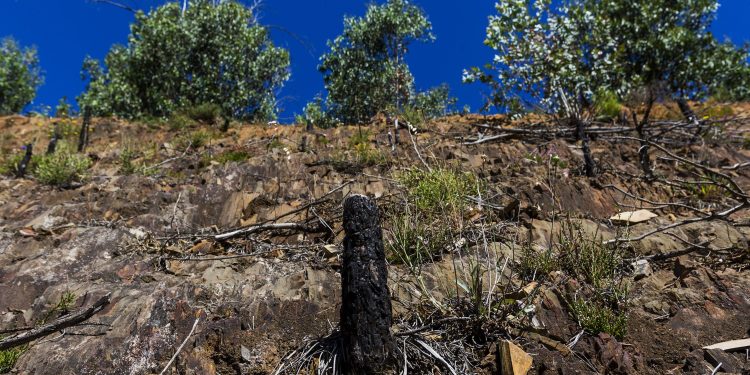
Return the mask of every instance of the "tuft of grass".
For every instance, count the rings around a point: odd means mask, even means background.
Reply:
[[[229,162],[241,162],[248,159],[250,156],[246,151],[240,150],[229,150],[215,157],[216,161],[222,164],[225,164]]]
[[[430,225],[425,218],[416,216],[413,212],[407,212],[390,221],[386,251],[388,261],[393,264],[403,264],[413,269],[418,269],[421,265],[438,257],[447,246],[450,240],[449,227],[442,225]]]
[[[184,115],[193,120],[199,122],[206,124],[215,124],[216,120],[221,114],[221,107],[218,105],[210,103],[204,103],[192,107],[186,108],[181,112],[185,114]]]
[[[22,354],[28,350],[28,345],[21,346],[5,350],[0,350],[0,374],[5,374],[11,371]]]
[[[527,281],[542,279],[552,272],[560,269],[560,263],[557,255],[550,249],[540,251],[534,250],[530,244],[521,247],[521,253],[519,257],[518,271],[521,277]]]
[[[436,168],[431,171],[426,171],[414,168],[404,172],[397,176],[397,180],[406,187],[408,195],[412,198],[418,209],[436,212],[445,209],[459,211],[465,208],[467,203],[465,196],[476,192],[481,187],[477,178],[473,174],[445,168]]]
[[[587,301],[581,298],[577,298],[570,304],[573,314],[582,328],[592,334],[607,333],[618,339],[624,338],[627,332],[627,327],[628,319],[627,314],[621,311],[617,311],[596,301]]]
[[[188,145],[192,150],[198,149],[208,144],[213,137],[213,135],[211,132],[204,130],[197,130],[186,134],[180,135],[176,140],[176,146],[180,149],[187,149]]]
[[[607,90],[599,90],[594,96],[594,107],[598,116],[603,118],[610,119],[617,118],[620,114],[622,110],[622,105],[614,92]]]
[[[60,142],[55,153],[38,157],[32,170],[32,174],[42,183],[55,186],[63,186],[71,183],[75,181],[83,181],[85,178],[85,172],[91,165],[91,160],[86,156],[74,152],[71,146],[64,142]]]

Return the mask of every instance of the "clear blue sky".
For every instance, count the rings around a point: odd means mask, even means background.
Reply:
[[[133,17],[131,13],[108,5],[96,4],[87,0],[0,0],[0,37],[11,35],[23,45],[35,45],[38,49],[42,67],[45,72],[45,83],[40,89],[31,109],[44,105],[54,106],[63,95],[71,101],[84,89],[80,74],[81,63],[86,55],[101,59],[113,43],[125,43]],[[437,39],[435,43],[414,45],[407,58],[419,89],[424,89],[446,82],[459,99],[459,108],[468,103],[474,111],[482,104],[482,86],[460,84],[462,68],[479,65],[490,61],[493,52],[482,44],[488,15],[494,12],[494,0],[415,0],[426,12],[432,22]],[[318,93],[324,93],[322,78],[316,68],[319,56],[326,51],[326,40],[335,38],[342,30],[343,15],[363,15],[368,1],[348,0],[264,0],[260,14],[262,23],[269,26],[275,43],[289,49],[292,57],[292,77],[280,93],[283,110],[281,117],[282,122],[291,122],[294,114],[301,112],[301,108]],[[750,0],[720,0],[721,5],[713,30],[719,38],[727,37],[739,45],[750,40],[750,29],[747,25],[747,18],[750,14]],[[163,0],[120,0],[126,3],[145,9],[167,2]]]

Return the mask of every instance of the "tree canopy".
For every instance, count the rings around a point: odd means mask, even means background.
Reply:
[[[422,10],[407,0],[391,0],[381,5],[370,5],[364,17],[346,17],[344,21],[344,32],[328,44],[330,51],[322,56],[319,70],[324,76],[324,82],[328,95],[326,105],[330,115],[345,123],[362,123],[368,121],[372,116],[389,107],[397,107],[408,102],[414,93],[414,79],[404,58],[411,43],[418,41],[432,41],[434,37],[431,32],[432,25]]]
[[[0,115],[20,112],[23,108],[33,100],[36,95],[37,88],[43,83],[43,79],[41,71],[39,67],[39,61],[36,48],[21,48],[15,40],[9,37],[0,41]]]
[[[715,0],[567,0],[557,6],[550,0],[501,0],[496,5],[498,14],[490,17],[485,44],[497,51],[493,61],[483,69],[475,68],[464,72],[464,81],[481,81],[492,86],[491,103],[514,112],[535,107],[548,111],[561,110],[563,95],[577,104],[585,106],[591,104],[597,92],[615,92],[620,99],[643,87],[660,87],[666,96],[684,99],[699,99],[722,90],[736,97],[743,92],[737,78],[747,75],[747,50],[737,48],[729,42],[719,42],[709,30],[719,4]]]
[[[289,77],[289,55],[286,50],[272,45],[267,29],[255,22],[251,9],[235,1],[223,1],[216,4],[208,0],[196,0],[184,11],[176,2],[170,2],[148,13],[138,12],[131,28],[127,46],[115,45],[105,57],[103,67],[98,61],[88,58],[84,62],[83,75],[88,81],[87,91],[78,98],[81,108],[87,108],[95,115],[116,115],[129,118],[144,116],[166,116],[181,108],[205,104],[214,104],[221,107],[223,116],[248,120],[263,120],[275,117],[276,107],[275,93]]]

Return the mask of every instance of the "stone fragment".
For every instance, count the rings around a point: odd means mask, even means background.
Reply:
[[[500,343],[500,350],[501,372],[502,375],[526,375],[531,368],[533,362],[532,357],[519,347],[510,341],[504,340]]]
[[[653,274],[653,270],[648,260],[644,259],[640,259],[635,262],[631,263],[631,264],[634,269],[633,274],[634,280],[639,280],[649,276]]]
[[[649,220],[658,216],[652,212],[648,210],[639,210],[633,211],[623,212],[613,216],[609,219],[615,224],[622,225],[630,225],[648,221]]]

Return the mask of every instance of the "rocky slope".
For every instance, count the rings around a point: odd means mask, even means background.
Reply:
[[[497,236],[478,259],[494,264],[498,275],[520,263],[520,246],[527,238],[532,249],[547,249],[557,236],[562,218],[572,217],[584,231],[610,240],[622,232],[607,219],[634,203],[605,185],[614,184],[656,201],[680,198],[675,191],[622,177],[638,174],[637,151],[632,143],[594,140],[594,157],[608,172],[593,180],[576,173],[580,151],[574,143],[558,140],[546,142],[517,139],[466,146],[461,139],[477,132],[469,124],[493,120],[477,117],[446,118],[412,141],[403,132],[401,145],[391,153],[386,127],[376,124],[364,133],[354,126],[306,133],[300,126],[238,125],[223,134],[204,124],[181,130],[103,119],[95,121],[88,154],[95,161],[85,181],[61,188],[43,185],[32,179],[0,178],[0,329],[34,326],[66,295],[75,297],[68,310],[88,305],[101,296],[111,292],[111,303],[85,323],[32,342],[11,371],[20,374],[159,374],[196,323],[194,331],[167,374],[272,374],[285,356],[311,339],[328,334],[338,323],[340,288],[341,201],[349,194],[362,193],[376,198],[387,216],[405,189],[395,176],[410,168],[423,168],[420,156],[432,167],[449,165],[474,174],[499,193],[496,204],[506,207],[518,201],[517,214],[507,219],[507,236]],[[533,357],[533,373],[704,373],[717,364],[702,346],[750,336],[750,273],[748,269],[748,228],[715,221],[684,225],[673,232],[699,244],[709,240],[714,248],[733,247],[729,252],[698,251],[648,263],[653,271],[628,269],[624,277],[629,285],[627,334],[619,340],[605,333],[583,332],[565,300],[577,281],[553,272],[528,300],[535,332],[549,340],[536,340],[517,332],[518,326],[498,328],[499,335],[513,340]],[[449,301],[463,292],[452,293],[463,263],[471,260],[470,252],[450,251],[425,263],[419,278],[404,264],[391,264],[389,277],[396,321],[413,324],[426,300]],[[51,119],[12,117],[0,119],[4,147],[11,149],[36,138],[36,149],[44,150]],[[748,149],[708,142],[686,151],[713,165],[729,165],[750,160]],[[316,216],[330,231],[268,230],[219,242],[213,236],[228,230],[263,223],[316,222]],[[638,258],[683,249],[686,245],[664,232],[634,243],[622,258]],[[630,227],[631,237],[691,216],[686,211],[656,209],[657,218]],[[473,346],[474,367],[462,371],[493,374],[493,339]],[[744,352],[724,358],[724,370],[750,371]],[[527,286],[527,281],[508,273],[506,285],[517,291]],[[748,170],[731,172],[742,188],[750,188]],[[578,336],[571,354],[553,348],[549,341],[566,344]],[[431,368],[415,368],[412,372],[451,373],[438,363]],[[565,163],[553,170],[543,160],[553,154]],[[476,206],[471,213],[480,216],[492,208]]]

